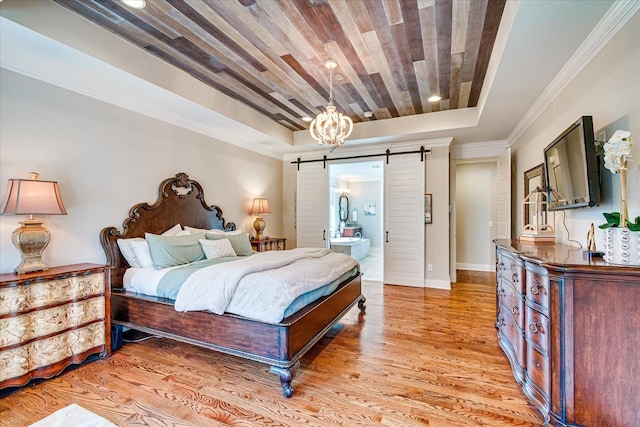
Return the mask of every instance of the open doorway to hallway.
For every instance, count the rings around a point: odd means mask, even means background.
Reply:
[[[456,241],[456,270],[465,271],[469,274],[473,272],[495,272],[495,247],[492,242],[496,237],[496,230],[495,225],[497,214],[497,163],[495,159],[459,161],[456,164],[455,219]],[[464,277],[456,281],[465,280]]]
[[[330,246],[333,250],[348,254],[360,262],[364,280],[382,281],[384,264],[383,249],[384,202],[383,161],[370,161],[329,164],[329,204],[328,219],[330,238]]]

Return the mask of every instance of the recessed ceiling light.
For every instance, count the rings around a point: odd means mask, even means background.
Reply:
[[[364,117],[369,118],[373,116],[373,113],[370,111],[365,111],[364,113]]]
[[[429,103],[430,102],[436,102],[441,100],[442,99],[441,96],[437,95],[434,95],[428,98]]]
[[[301,118],[304,122],[311,122],[313,119],[310,117],[306,116]]]
[[[121,0],[124,4],[132,8],[139,9],[143,9],[146,5],[146,1],[144,0]]]

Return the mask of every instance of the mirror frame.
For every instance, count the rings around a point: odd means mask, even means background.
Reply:
[[[348,220],[349,216],[349,199],[345,192],[340,195],[338,209],[339,219],[341,222],[345,222]],[[343,209],[343,199],[346,200],[346,209]],[[344,217],[343,215],[344,212]]]
[[[545,174],[544,163],[542,163],[524,172],[524,191],[523,200],[528,196],[530,192],[534,189],[532,181],[537,179],[539,176],[540,180],[540,185],[542,190],[545,191],[547,190],[546,178]],[[524,205],[524,218],[529,219],[530,214],[528,205]]]

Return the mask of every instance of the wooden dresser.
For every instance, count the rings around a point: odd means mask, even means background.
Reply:
[[[511,364],[514,377],[530,400],[541,412],[549,424],[554,426],[627,427],[640,425],[640,312],[640,268],[608,265],[600,259],[591,260],[583,256],[582,249],[561,244],[535,245],[509,240],[497,240],[496,244],[497,316],[496,323],[499,343]]]
[[[93,264],[77,264],[51,268],[46,271],[18,275],[13,273],[0,275],[0,389],[23,385],[35,378],[48,378],[58,374],[69,365],[82,362],[89,356],[98,353],[105,358],[110,352],[110,318],[109,314],[110,290],[109,266]]]

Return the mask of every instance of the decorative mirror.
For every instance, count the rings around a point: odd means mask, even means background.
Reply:
[[[524,195],[523,200],[526,199],[529,194],[538,187],[542,190],[546,192],[546,180],[544,170],[544,163],[537,166],[524,172]],[[532,212],[530,212],[529,206],[525,204],[524,209],[524,217],[527,221],[527,223],[531,224],[533,223]]]
[[[347,193],[342,193],[339,199],[339,218],[341,222],[347,221],[349,214],[349,200],[346,194]]]

